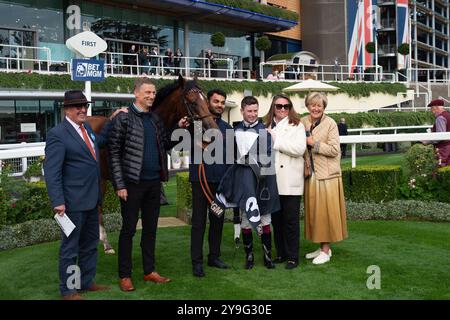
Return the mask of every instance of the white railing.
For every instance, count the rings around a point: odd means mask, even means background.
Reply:
[[[214,61],[218,66],[215,68],[211,65],[209,59],[202,57],[177,57],[173,56],[171,61],[167,63],[169,57],[165,55],[147,55],[145,64],[141,66],[138,54],[110,52],[104,52],[98,56],[105,61],[105,76],[135,76],[143,74],[153,76],[175,76],[179,74],[186,76],[196,76],[201,78],[244,79],[251,79],[251,70],[235,69],[233,59],[229,58],[215,58]],[[13,57],[6,55],[2,55],[0,50],[0,69],[9,72],[20,72],[27,71],[65,73],[70,73],[71,68],[70,61],[57,61],[51,60],[51,54],[50,49],[43,47],[28,47],[22,46],[0,45],[7,47],[19,47],[30,50],[45,50],[47,58],[43,59],[36,58],[34,53],[30,58],[15,52]],[[176,65],[174,59],[179,59],[180,63]]]
[[[345,144],[351,144],[352,150],[352,168],[356,167],[356,145],[364,143],[375,143],[382,142],[380,143],[391,142],[404,142],[427,141],[435,141],[450,140],[450,132],[438,133],[419,133],[397,134],[366,135],[356,135],[340,136],[340,143]]]
[[[312,77],[317,80],[326,81],[372,81],[376,82],[385,81],[397,81],[396,73],[384,73],[381,65],[370,65],[362,66],[358,65],[354,66],[348,65],[327,65],[323,64],[309,65],[296,64],[288,62],[280,62],[274,61],[272,62],[261,62],[259,68],[261,77],[265,78],[267,76],[264,68],[271,67],[278,67],[277,69],[281,67],[281,72],[284,76],[284,80],[305,80]],[[374,71],[365,71],[370,68]]]
[[[11,165],[12,176],[22,176],[26,172],[29,163],[35,160],[41,156],[45,156],[45,142],[44,146],[22,147],[10,149],[0,149],[0,173],[4,163]]]
[[[433,126],[429,125],[423,125],[419,126],[407,126],[387,127],[366,128],[359,128],[349,129],[346,131],[351,132],[357,132],[361,135],[365,132],[369,132],[388,131],[394,131],[394,134],[397,134],[399,130],[414,130],[419,129],[417,130],[425,129],[429,129]]]

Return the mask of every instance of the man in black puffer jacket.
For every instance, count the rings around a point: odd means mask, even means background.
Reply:
[[[119,238],[119,267],[120,287],[123,292],[135,290],[131,281],[132,265],[132,243],[139,217],[139,210],[141,210],[142,229],[141,244],[144,269],[144,281],[152,281],[158,283],[170,282],[169,278],[162,277],[155,270],[155,251],[156,231],[160,208],[160,182],[168,180],[167,157],[167,151],[171,148],[170,133],[164,126],[157,114],[150,111],[156,95],[156,88],[153,82],[147,78],[140,78],[136,80],[134,89],[135,101],[130,107],[128,113],[122,112],[114,118],[109,134],[108,148],[110,157],[110,167],[113,185],[121,201],[122,227]],[[178,126],[185,126],[184,120],[180,120]]]

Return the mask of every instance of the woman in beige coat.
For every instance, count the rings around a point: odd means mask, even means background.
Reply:
[[[272,214],[272,223],[274,230],[274,237],[277,254],[274,262],[279,263],[287,261],[286,268],[292,269],[298,266],[299,254],[299,237],[300,231],[299,220],[300,202],[304,187],[303,181],[304,161],[303,157],[306,147],[306,142],[305,129],[298,116],[289,97],[283,94],[279,94],[274,96],[269,112],[267,116],[266,125],[268,132],[272,135],[275,170],[277,185],[280,198],[281,211]]]
[[[313,264],[323,264],[330,260],[331,254],[330,243],[340,241],[347,238],[346,212],[340,164],[340,146],[338,128],[334,120],[324,114],[328,102],[324,93],[310,92],[304,102],[310,114],[301,119],[306,129],[307,150],[304,155],[310,159],[313,173],[310,178],[305,180],[305,195],[304,199],[305,207],[305,238],[316,243],[320,243],[320,248],[313,252],[306,255],[306,259],[313,259]]]

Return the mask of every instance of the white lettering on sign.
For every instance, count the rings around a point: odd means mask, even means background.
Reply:
[[[66,21],[66,27],[70,30],[77,30],[81,29],[81,10],[79,6],[77,5],[71,5],[67,7],[66,12],[69,15]]]
[[[84,63],[80,63],[77,65],[76,72],[76,76],[79,77],[102,77],[102,72],[103,71],[99,70],[100,65],[98,64]]]

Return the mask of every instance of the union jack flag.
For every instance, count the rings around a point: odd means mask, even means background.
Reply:
[[[348,19],[347,23],[348,27],[348,63],[350,67],[349,73],[352,74],[354,69],[357,65],[363,68],[373,64],[374,57],[369,53],[365,49],[366,44],[374,41],[375,31],[376,8],[377,0],[347,0],[347,15]]]

